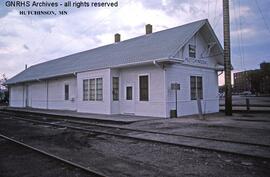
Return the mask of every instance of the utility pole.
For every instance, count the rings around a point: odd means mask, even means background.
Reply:
[[[224,39],[224,61],[225,79],[225,113],[227,116],[231,116],[232,114],[232,97],[231,88],[232,90],[231,83],[231,65],[230,46],[230,25],[229,6],[229,0],[223,0],[223,21]]]

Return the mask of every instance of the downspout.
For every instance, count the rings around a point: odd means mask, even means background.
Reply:
[[[76,108],[75,109],[77,113],[78,107],[78,86],[77,77],[77,73],[75,72],[73,72],[73,74],[75,77],[76,78],[75,81],[76,86],[75,87],[75,101],[74,99],[75,103]]]
[[[23,95],[22,102],[22,107],[24,107],[25,103],[25,99],[24,101],[25,95],[24,96],[25,88],[25,84],[23,84],[23,93],[22,97]]]
[[[164,83],[163,87],[164,91],[164,116],[166,119],[168,114],[167,113],[168,104],[167,106],[167,87],[166,74],[166,70],[164,65],[164,63],[161,67],[156,61],[155,59],[153,62],[153,64],[159,68],[161,68],[163,71],[163,77]]]
[[[8,87],[9,98],[8,102],[10,103],[8,103],[10,107],[11,105],[11,86],[9,84]]]

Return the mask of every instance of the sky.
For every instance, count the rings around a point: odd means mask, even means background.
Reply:
[[[38,8],[42,10],[67,10],[69,15],[33,16],[27,16],[19,15],[18,11],[23,10],[37,10],[29,7],[6,7],[5,2],[8,0],[2,0],[0,8],[0,74],[4,73],[9,79],[24,70],[26,64],[29,66],[39,63],[100,46],[113,43],[115,33],[121,33],[121,41],[145,34],[145,25],[149,23],[153,25],[153,32],[170,28],[201,19],[208,19],[222,45],[223,41],[222,0],[118,0],[118,7],[100,8],[90,7],[86,8]],[[231,50],[231,58],[234,72],[259,68],[260,62],[270,62],[270,0],[230,0]],[[222,74],[219,78],[219,83],[221,86],[224,82]],[[52,2],[60,2],[60,0],[52,0]],[[109,2],[100,0],[98,2]],[[87,0],[89,3],[94,1]],[[111,2],[116,2],[116,0],[112,0]]]

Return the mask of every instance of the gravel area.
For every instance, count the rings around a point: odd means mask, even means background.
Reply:
[[[260,144],[270,146],[270,119],[269,114],[235,114],[231,117],[227,117],[220,113],[205,116],[206,120],[200,120],[196,118],[190,116],[179,118],[140,122],[135,123],[123,126],[130,128],[146,130],[155,131],[174,134],[194,136],[212,138],[224,140],[251,143]]]
[[[72,167],[62,163],[60,161],[54,160],[31,150],[15,144],[4,139],[0,138],[0,173],[2,177],[57,177],[95,177],[89,174],[88,173],[77,168]]]
[[[0,118],[0,133],[13,137],[26,143],[60,156],[64,158],[101,172],[111,177],[132,176],[211,176],[227,177],[240,176],[250,177],[253,176],[267,176],[270,172],[270,162],[265,160],[229,154],[191,148],[179,147],[174,146],[135,140],[106,135],[81,132],[63,128],[53,128],[48,126],[40,125],[22,121]],[[3,170],[9,171],[8,168]],[[16,168],[15,164],[13,167]]]

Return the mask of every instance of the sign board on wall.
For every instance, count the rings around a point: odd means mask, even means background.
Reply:
[[[178,83],[171,83],[171,90],[180,90],[180,84]]]

